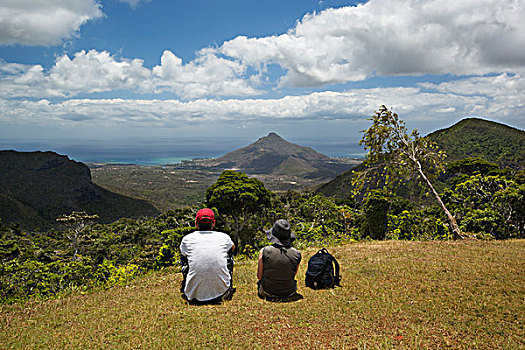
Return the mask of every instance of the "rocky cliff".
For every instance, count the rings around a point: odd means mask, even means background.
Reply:
[[[53,152],[32,152],[0,151],[0,217],[4,223],[19,222],[24,228],[51,227],[56,225],[55,220],[59,215],[69,213],[73,211],[85,211],[91,214],[99,214],[101,222],[108,222],[123,217],[138,217],[144,215],[157,215],[158,211],[150,204],[144,201],[116,194],[98,186],[91,181],[90,169],[84,164],[71,160],[66,156],[57,154]]]

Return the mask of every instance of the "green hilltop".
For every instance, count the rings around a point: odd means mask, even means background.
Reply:
[[[501,167],[510,167],[516,169],[525,169],[525,131],[521,130],[496,122],[475,118],[466,118],[448,128],[435,131],[428,135],[440,148],[446,151],[447,155],[447,161],[449,162],[470,157],[478,157],[490,162],[498,164]]]
[[[438,130],[426,136],[437,144],[440,149],[447,153],[447,163],[471,157],[477,157],[496,164],[503,168],[508,167],[515,169],[525,169],[525,132],[521,130],[496,122],[475,118],[466,118],[448,128]],[[358,171],[363,168],[361,164],[352,170],[340,174],[334,179],[318,187],[316,192],[337,198],[345,198],[352,189],[351,181],[352,171]]]
[[[257,260],[238,260],[234,270],[234,281],[237,291],[232,300],[219,305],[197,307],[187,305],[177,293],[182,277],[177,268],[171,268],[130,281],[123,281],[122,285],[79,296],[75,295],[42,303],[4,305],[0,314],[0,349],[71,349],[323,349],[523,349],[524,341],[523,335],[525,279],[525,240],[501,241],[470,240],[465,242],[420,242],[406,241],[362,242],[328,248],[341,264],[342,288],[314,291],[303,285],[308,258],[317,250],[302,249],[303,259],[297,276],[299,293],[305,298],[294,302],[277,303],[260,300],[256,294]]]

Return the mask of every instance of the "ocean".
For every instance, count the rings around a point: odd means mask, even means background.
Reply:
[[[97,140],[51,140],[47,139],[33,140],[19,140],[2,138],[0,142],[0,150],[35,151],[53,151],[76,161],[87,163],[132,164],[151,166],[180,163],[181,161],[199,158],[216,158],[254,142],[254,140],[234,139],[190,139],[184,140],[162,139],[155,139]],[[354,143],[342,141],[333,141],[325,142],[317,140],[292,141],[301,145],[310,147],[319,152],[334,157],[344,157],[361,158],[365,156],[362,147]]]

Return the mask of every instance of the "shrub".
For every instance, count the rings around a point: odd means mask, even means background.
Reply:
[[[461,221],[461,229],[467,232],[486,234],[488,234],[497,239],[507,238],[504,229],[504,220],[499,213],[491,209],[472,209],[471,211],[467,212]]]
[[[28,260],[24,261],[14,260],[0,265],[0,302],[4,303],[8,302],[23,301],[32,298],[46,299],[82,286],[91,287],[97,284],[94,268],[90,263],[89,259],[75,261],[58,261],[50,263],[45,263],[33,260]]]
[[[97,279],[101,280],[108,286],[125,284],[140,274],[141,270],[138,265],[133,264],[129,264],[120,266],[116,266],[110,261],[104,260],[103,264],[98,265],[97,274]]]
[[[423,210],[405,210],[397,215],[389,214],[388,233],[389,238],[407,240],[432,239],[450,239],[450,231],[436,212],[438,208],[428,208]]]
[[[178,250],[174,250],[172,246],[167,244],[163,244],[159,250],[159,252],[155,260],[154,268],[159,269],[165,267],[172,266],[175,264],[179,257]]]

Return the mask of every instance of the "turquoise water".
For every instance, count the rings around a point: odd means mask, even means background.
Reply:
[[[133,164],[150,166],[179,163],[184,160],[199,158],[213,158],[221,156],[247,144],[235,140],[221,140],[221,142],[212,142],[208,140],[108,140],[103,141],[97,140],[28,140],[24,141],[13,139],[0,139],[0,150],[35,151],[52,151],[62,155],[66,155],[71,159],[85,163]]]
[[[76,161],[86,163],[98,163],[121,164],[132,164],[148,166],[154,166],[172,164],[178,164],[185,160],[194,159],[191,157],[170,157],[148,158],[134,158],[124,157],[118,158],[112,157],[108,158],[94,157],[70,157],[70,158]]]
[[[85,163],[133,164],[151,166],[180,163],[181,161],[199,158],[216,158],[252,143],[254,140],[234,139],[218,139],[212,140],[208,139],[164,140],[160,139],[150,140],[141,139],[111,140],[23,140],[0,138],[0,150],[35,151],[53,151],[62,155],[66,155],[71,159]],[[332,141],[306,140],[295,142],[298,144],[311,147],[318,152],[334,157],[341,157],[364,158],[362,147],[345,140],[336,142]]]

